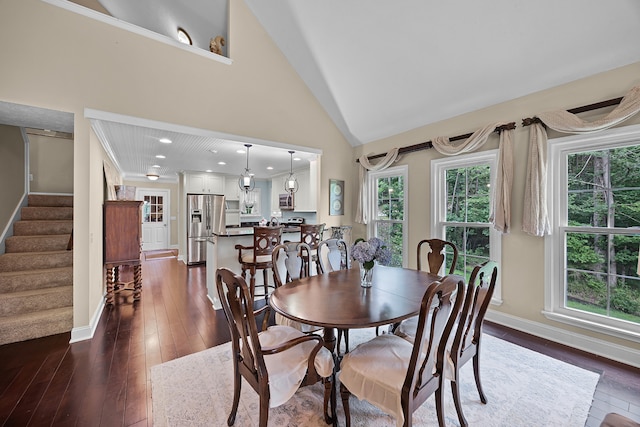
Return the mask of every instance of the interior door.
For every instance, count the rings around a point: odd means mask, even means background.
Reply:
[[[169,231],[168,227],[169,197],[169,190],[144,189],[138,189],[137,200],[143,200],[142,231],[142,251],[166,249],[169,249],[168,239]]]

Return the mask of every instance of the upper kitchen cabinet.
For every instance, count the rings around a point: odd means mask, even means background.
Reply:
[[[238,176],[224,176],[224,195],[227,200],[240,200],[240,196],[241,192],[238,183]]]
[[[309,167],[304,169],[294,170],[294,173],[298,182],[298,190],[294,196],[294,211],[299,212],[316,212],[317,208],[318,186],[319,182],[318,175],[318,168],[317,161],[310,161]],[[288,175],[288,174],[277,175],[272,178],[272,211],[279,210],[279,194],[285,194],[284,182]]]
[[[185,187],[187,193],[198,194],[216,194],[220,195],[224,194],[225,186],[225,180],[223,176],[209,173],[203,173],[195,174],[187,173],[185,176]]]

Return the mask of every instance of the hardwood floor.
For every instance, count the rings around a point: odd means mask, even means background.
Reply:
[[[143,263],[143,291],[141,301],[133,305],[131,293],[126,291],[116,295],[114,306],[105,308],[92,340],[69,344],[70,333],[0,346],[0,425],[7,426],[152,426],[151,388],[149,372],[152,366],[226,342],[230,338],[223,313],[214,311],[206,295],[205,269],[201,266],[188,267],[174,258],[147,257]],[[640,422],[640,370],[581,352],[494,324],[485,323],[485,332],[534,350],[601,374],[587,426],[597,427],[605,414],[612,411],[627,415]]]

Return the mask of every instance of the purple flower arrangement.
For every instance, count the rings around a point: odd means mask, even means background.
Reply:
[[[363,239],[358,239],[352,247],[351,250],[351,254],[352,258],[360,263],[364,269],[372,269],[374,266],[376,261],[382,265],[388,265],[391,260],[391,252],[387,247],[384,241],[376,237],[372,237],[367,242]]]

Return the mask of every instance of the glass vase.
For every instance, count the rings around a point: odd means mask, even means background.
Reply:
[[[360,270],[361,286],[364,288],[368,288],[372,286],[373,271],[373,267],[368,269],[363,267],[362,266]]]

